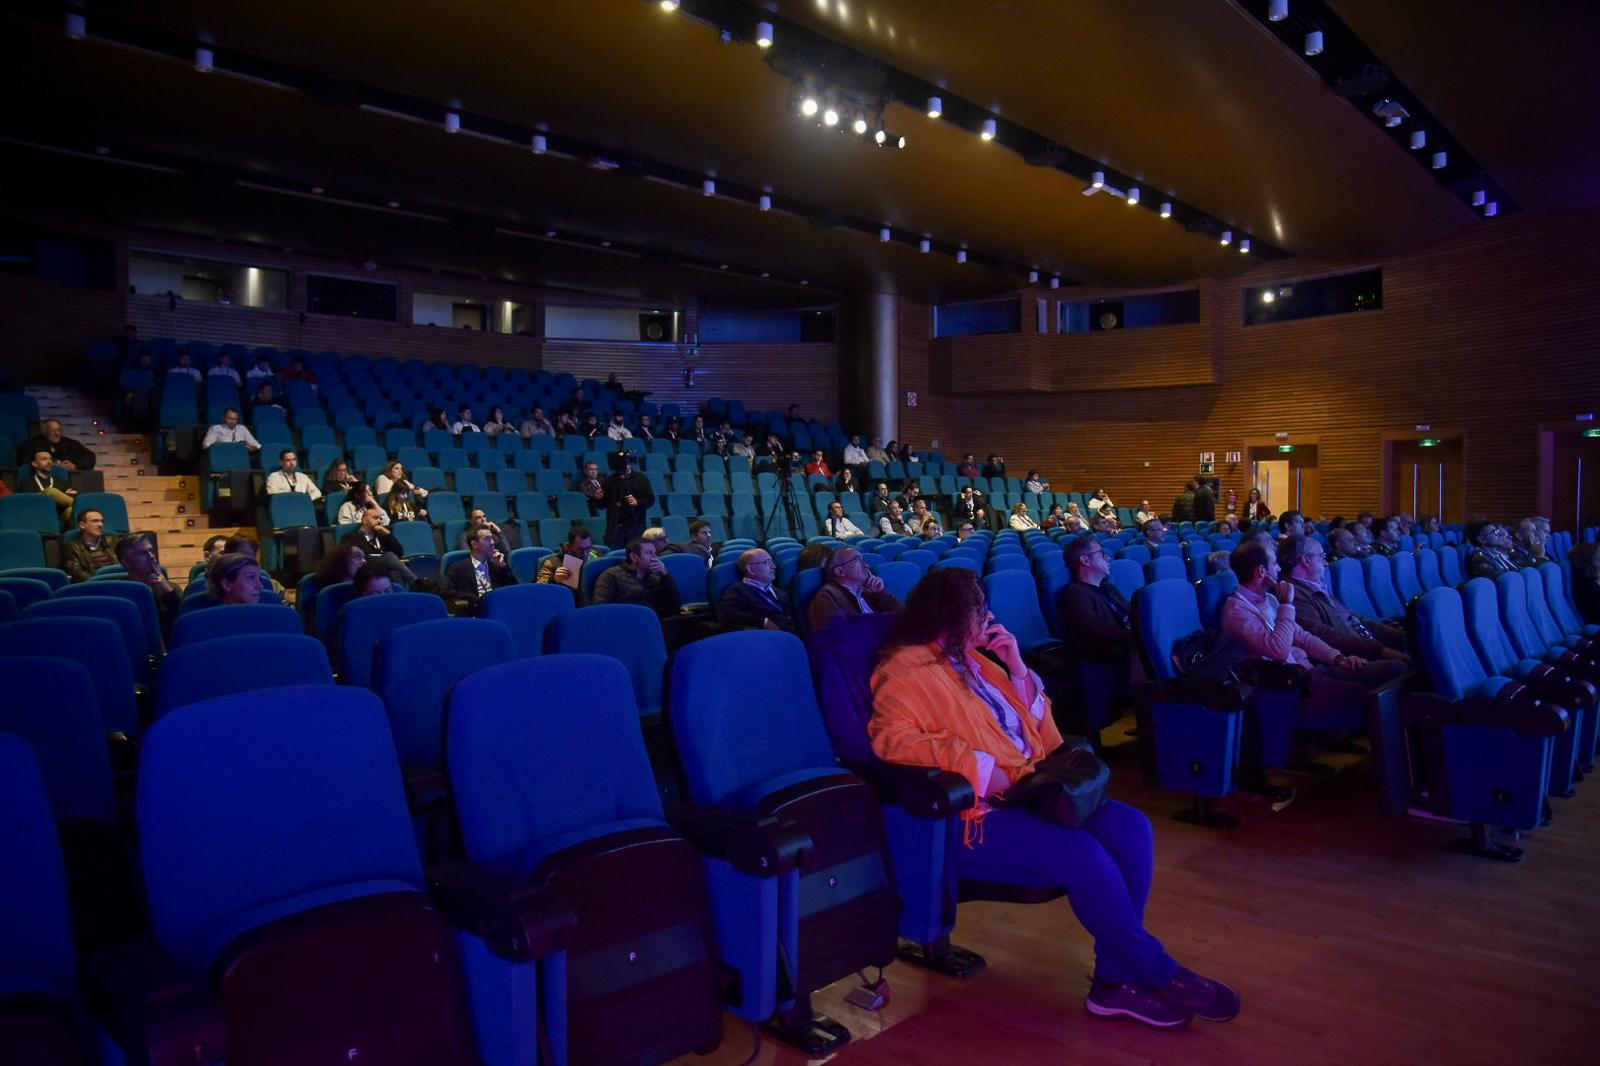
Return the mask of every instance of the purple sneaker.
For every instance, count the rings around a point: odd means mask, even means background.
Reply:
[[[1241,998],[1237,992],[1222,982],[1206,978],[1191,970],[1180,967],[1170,984],[1157,989],[1159,995],[1177,1006],[1211,1022],[1226,1022],[1237,1016],[1241,1009]]]
[[[1103,1017],[1127,1016],[1148,1026],[1165,1029],[1179,1028],[1189,1023],[1193,1013],[1191,1009],[1165,997],[1149,986],[1137,984],[1092,980],[1090,992],[1085,1000],[1086,1009],[1092,1014]]]

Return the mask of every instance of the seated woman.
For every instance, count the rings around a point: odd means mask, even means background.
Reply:
[[[330,465],[325,475],[322,486],[324,496],[333,492],[348,492],[357,484],[359,479],[350,471],[347,461],[343,459],[337,459]]]
[[[1231,988],[1180,966],[1142,925],[1153,874],[1153,834],[1149,820],[1136,808],[1111,799],[1076,830],[1039,817],[1027,810],[989,804],[1062,744],[1040,676],[1025,667],[1016,639],[990,614],[979,577],[962,567],[929,571],[914,587],[871,680],[875,710],[868,729],[874,751],[888,762],[940,768],[966,777],[980,801],[964,815],[968,830],[958,856],[960,877],[1023,885],[1055,885],[1065,890],[1077,918],[1094,938],[1096,963],[1085,1007],[1094,1015],[1126,1016],[1162,1029],[1182,1026],[1195,1016],[1226,1022],[1240,1011],[1240,998]]]
[[[350,490],[344,502],[337,512],[336,523],[340,525],[351,524],[359,524],[365,511],[371,508],[379,509],[381,516],[381,524],[388,525],[390,516],[379,508],[369,486],[363,481]]]
[[[252,556],[239,552],[229,552],[217,556],[208,564],[206,580],[208,594],[222,605],[245,605],[259,603],[262,589],[262,574],[256,561]]]
[[[1108,502],[1100,507],[1095,525],[1096,530],[1114,533],[1120,531],[1121,526],[1114,505]]]
[[[837,476],[835,487],[836,493],[858,493],[862,491],[852,468],[844,467]]]
[[[312,584],[318,591],[331,585],[354,579],[355,574],[367,564],[365,550],[356,544],[340,544],[320,558],[311,577]]]
[[[495,406],[491,408],[489,417],[482,425],[482,431],[487,436],[493,437],[502,432],[515,432],[515,427],[507,420],[503,407]]]
[[[417,520],[426,521],[428,513],[426,507],[413,495],[412,486],[402,479],[392,485],[385,506],[385,511],[392,522],[411,521]]]
[[[1050,506],[1049,512],[1040,527],[1046,530],[1065,526],[1066,513],[1061,503],[1055,503]]]
[[[380,496],[391,493],[396,485],[404,484],[416,500],[426,499],[428,491],[412,483],[399,460],[391,460],[383,469],[376,480],[375,491]]]
[[[1029,530],[1038,528],[1038,524],[1028,513],[1027,505],[1021,501],[1013,506],[1009,521],[1010,528],[1014,530]]]
[[[1049,482],[1041,478],[1035,470],[1029,469],[1024,482],[1025,491],[1036,494],[1050,491]]]

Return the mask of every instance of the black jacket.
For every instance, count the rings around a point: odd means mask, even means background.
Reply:
[[[1127,600],[1115,585],[1106,579],[1099,587],[1074,580],[1062,590],[1058,599],[1058,613],[1070,648],[1081,658],[1121,662],[1134,646],[1136,638],[1131,625],[1131,612]]]
[[[717,605],[717,619],[727,628],[763,628],[765,620],[770,618],[783,629],[793,632],[795,624],[787,593],[774,586],[770,591],[776,603],[764,596],[753,586],[741,580],[725,589]]]
[[[478,591],[473,561],[470,557],[457,561],[451,565],[446,574],[444,593],[451,603],[452,608],[459,613],[476,613],[480,605],[481,597]],[[488,564],[491,588],[498,588],[518,583],[509,565],[491,560]]]
[[[1216,516],[1216,497],[1208,485],[1202,484],[1195,493],[1193,506],[1194,514],[1193,521],[1214,521]]]
[[[354,544],[359,547],[369,556],[380,555],[386,552],[391,552],[398,558],[404,558],[404,552],[398,540],[385,528],[381,527],[370,539],[359,529],[353,530],[345,535],[339,542],[341,547]]]
[[[92,470],[95,464],[95,454],[80,442],[63,436],[59,443],[53,445],[41,435],[25,440],[19,447],[16,454],[16,463],[20,466],[30,465],[37,451],[49,451],[57,462],[71,462],[78,470]]]

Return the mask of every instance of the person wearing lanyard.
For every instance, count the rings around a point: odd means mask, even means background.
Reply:
[[[1063,743],[1040,679],[1024,665],[1015,637],[993,620],[978,576],[961,567],[929,571],[913,589],[873,675],[874,712],[868,728],[874,752],[888,762],[943,769],[966,777],[981,801],[964,815],[968,831],[957,858],[960,877],[1026,885],[1054,885],[1065,890],[1075,914],[1095,940],[1094,972],[1084,1005],[1093,1015],[1128,1017],[1157,1028],[1179,1028],[1196,1016],[1221,1023],[1239,1014],[1241,997],[1228,986],[1181,966],[1143,925],[1153,874],[1153,830],[1139,810],[1111,799],[1079,828],[1069,828],[1018,807],[990,806],[988,800],[1001,794]]]
[[[826,626],[835,616],[899,612],[902,608],[896,597],[885,589],[883,581],[870,571],[860,551],[850,546],[839,546],[833,549],[822,565],[825,583],[812,600],[808,613],[810,631],[815,632]]]

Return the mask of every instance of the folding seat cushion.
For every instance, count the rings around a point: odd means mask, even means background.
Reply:
[[[304,633],[303,621],[296,611],[281,604],[259,603],[248,605],[223,605],[211,610],[192,612],[176,619],[171,636],[171,646],[175,648],[221,638],[252,635],[298,635]]]
[[[379,642],[386,634],[405,625],[445,618],[447,614],[446,604],[439,596],[422,593],[395,593],[387,595],[353,599],[340,607],[334,626],[334,666],[342,684],[371,688],[374,654]]]
[[[301,634],[279,633],[249,633],[240,635],[220,637],[175,648],[164,662],[156,692],[158,717],[176,708],[239,693],[286,686],[332,685],[334,681],[327,651],[317,639]],[[275,608],[289,615],[287,608]]]
[[[185,976],[205,982],[214,973],[217,1000],[227,1021],[229,1061],[284,1064],[307,1060],[319,1048],[337,1047],[340,1057],[463,1066],[475,1060],[457,937],[427,904],[423,876],[392,741],[381,702],[371,693],[321,686],[291,686],[245,693],[182,708],[155,724],[143,752],[137,812],[155,939]]]
[[[545,631],[545,650],[547,654],[586,653],[612,656],[625,666],[632,686],[639,718],[652,718],[661,715],[663,678],[667,655],[660,619],[650,608],[634,604],[599,604],[560,614],[551,620]]]
[[[105,731],[137,738],[141,731],[135,698],[133,670],[128,657],[126,640],[115,624],[102,618],[76,617],[35,617],[0,625],[0,670],[9,669],[5,662],[12,657],[29,655],[66,658],[81,664],[94,680]]]
[[[90,596],[58,597],[33,604],[22,613],[23,620],[50,618],[69,619],[103,619],[115,627],[123,646],[133,683],[146,686],[151,679],[150,659],[142,620],[137,607],[129,601],[114,597]]]

